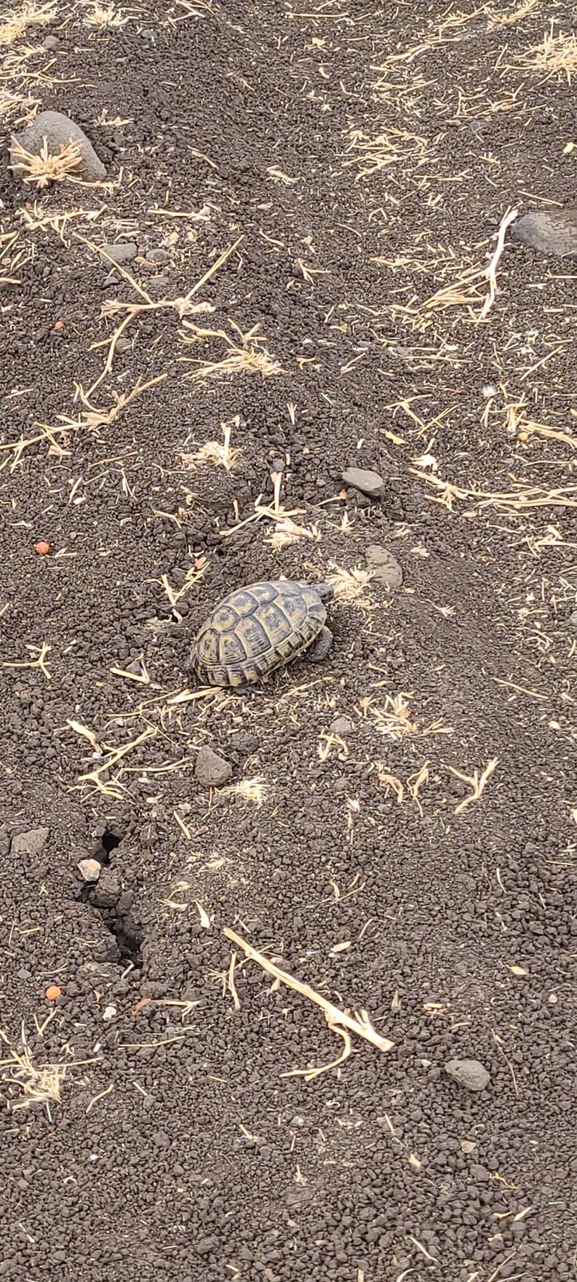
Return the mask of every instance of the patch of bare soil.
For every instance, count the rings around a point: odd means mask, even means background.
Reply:
[[[570,6],[399,4],[178,0],[170,6],[75,3],[18,6],[0,23],[0,170],[1,442],[0,674],[3,714],[0,913],[1,1277],[12,1280],[266,1282],[570,1282],[576,1275],[574,1103],[577,813],[573,674],[576,648],[575,266],[510,241],[515,211],[563,209],[575,195],[575,37]],[[199,687],[188,665],[194,634],[221,597],[246,583],[284,577],[334,583],[333,650],[321,666],[299,658],[249,696]],[[41,110],[64,111],[86,131],[107,176],[93,187],[74,180],[74,156],[46,187],[9,170],[10,138]],[[207,746],[232,766],[229,779],[213,789],[196,777],[198,753]],[[378,472],[384,493],[374,500],[342,483],[349,467]],[[488,1074],[474,1091],[445,1070],[451,1060],[477,1060]],[[388,584],[373,551],[388,550]]]

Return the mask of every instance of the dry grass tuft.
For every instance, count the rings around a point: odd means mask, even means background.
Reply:
[[[9,1057],[0,1061],[0,1077],[10,1084],[19,1088],[23,1096],[8,1104],[10,1111],[16,1111],[37,1104],[45,1105],[49,1108],[50,1103],[60,1101],[61,1089],[65,1079],[68,1066],[64,1063],[37,1063],[27,1043],[24,1028],[21,1037],[22,1050],[17,1050],[11,1046],[7,1037],[3,1033],[2,1038],[9,1048]]]
[[[225,331],[200,328],[192,322],[184,320],[180,336],[183,342],[197,344],[212,339],[217,339],[226,346],[226,354],[219,360],[210,360],[182,358],[198,367],[186,376],[192,381],[197,381],[246,373],[260,375],[263,379],[281,373],[281,366],[264,347],[264,338],[257,333],[258,325],[245,334],[231,320],[231,324],[239,336],[240,342],[235,341]]]
[[[83,20],[85,25],[96,28],[105,29],[117,29],[125,26],[131,19],[132,15],[129,13],[123,13],[121,9],[116,9],[112,3],[106,4],[99,3],[99,0],[94,0],[85,16]]]
[[[304,539],[320,542],[322,537],[319,527],[315,525],[308,527],[297,524],[291,517],[287,516],[278,520],[274,530],[270,536],[264,540],[276,551]]]
[[[43,26],[49,24],[57,16],[57,5],[51,2],[43,6],[37,6],[32,3],[26,3],[9,12],[0,26],[0,47],[12,44],[21,36],[28,26],[37,25]]]
[[[373,573],[360,567],[355,568],[350,571],[336,567],[335,571],[327,576],[326,581],[333,587],[336,599],[343,604],[356,604],[365,609],[374,609],[374,604],[367,595],[368,586],[373,577]]]
[[[82,160],[79,142],[73,142],[61,147],[58,154],[50,154],[48,140],[45,136],[39,154],[34,154],[28,151],[13,137],[11,147],[11,154],[18,158],[9,165],[14,173],[19,175],[25,183],[33,183],[40,189],[47,187],[50,183],[70,180],[73,176],[78,180],[78,168]]]
[[[239,781],[235,784],[220,790],[220,793],[234,796],[247,803],[255,805],[259,809],[268,796],[269,790],[265,780],[262,776],[258,776],[251,778],[246,778]]]
[[[242,455],[242,450],[231,446],[232,426],[239,427],[241,419],[237,415],[232,421],[221,424],[224,439],[222,443],[215,441],[208,441],[195,453],[183,453],[181,457],[184,465],[195,470],[199,464],[210,462],[218,466],[224,467],[228,472],[232,470]]]
[[[570,85],[573,76],[577,73],[577,35],[560,33],[556,36],[551,32],[545,36],[541,44],[532,48],[524,60],[524,64],[545,78],[566,79]]]
[[[403,691],[395,695],[385,694],[385,708],[376,705],[372,696],[363,697],[359,702],[359,709],[364,717],[371,716],[374,720],[375,728],[382,736],[398,740],[408,737],[423,737],[440,734],[451,734],[454,730],[449,726],[444,726],[440,718],[424,726],[415,719],[408,700],[413,696]],[[387,775],[386,780],[383,775],[385,786],[393,787],[392,776]],[[412,791],[412,781],[408,781],[409,791]],[[419,788],[425,779],[419,779]],[[378,780],[381,784],[381,775]]]

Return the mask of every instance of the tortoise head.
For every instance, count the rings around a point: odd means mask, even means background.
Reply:
[[[308,583],[307,585],[316,592],[323,604],[327,604],[334,599],[334,589],[329,583]]]

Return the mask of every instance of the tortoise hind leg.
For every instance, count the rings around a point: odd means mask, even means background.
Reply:
[[[320,631],[315,641],[309,651],[309,655],[312,662],[317,663],[322,662],[328,655],[332,647],[333,641],[333,635],[329,628],[324,625]]]

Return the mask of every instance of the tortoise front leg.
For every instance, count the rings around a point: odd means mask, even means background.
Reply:
[[[312,662],[317,663],[322,662],[328,655],[332,647],[333,641],[333,635],[329,628],[324,625],[320,631],[315,641],[309,651],[309,655]]]

